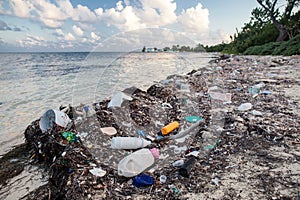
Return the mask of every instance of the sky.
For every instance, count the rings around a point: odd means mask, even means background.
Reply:
[[[240,30],[244,23],[249,22],[252,10],[258,6],[256,0],[138,0],[0,0],[0,52],[23,51],[35,52],[62,51],[130,51],[140,49],[144,46],[161,48],[174,45],[196,46],[198,44],[211,45],[230,41],[230,35],[236,34],[236,29]]]

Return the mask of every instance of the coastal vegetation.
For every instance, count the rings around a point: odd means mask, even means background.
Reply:
[[[260,6],[252,10],[250,22],[244,24],[240,31],[230,37],[232,42],[219,44],[212,46],[206,46],[204,47],[207,52],[218,52],[236,54],[259,55],[291,55],[300,54],[300,0],[286,0],[284,5],[279,5],[278,0],[256,0]]]

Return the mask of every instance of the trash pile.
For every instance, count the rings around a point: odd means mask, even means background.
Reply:
[[[212,61],[209,66],[195,70],[186,75],[172,75],[143,91],[134,87],[119,91],[110,98],[90,105],[62,106],[59,110],[51,109],[45,112],[43,116],[28,126],[24,134],[30,158],[33,162],[42,163],[49,173],[49,181],[46,185],[27,195],[24,199],[194,199],[287,199],[300,198],[300,135],[299,101],[285,95],[285,89],[300,86],[300,80],[293,76],[287,77],[287,73],[291,70],[299,71],[300,57],[258,57],[222,56]]]

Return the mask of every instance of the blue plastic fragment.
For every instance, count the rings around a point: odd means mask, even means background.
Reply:
[[[157,140],[159,140],[165,137],[159,135],[159,136],[156,137]]]
[[[260,92],[262,93],[260,94],[267,94],[265,95],[272,94],[272,92],[268,90],[264,90]]]
[[[137,176],[133,179],[133,185],[137,187],[145,187],[150,186],[154,184],[154,179],[150,176],[145,174],[141,174]]]
[[[141,137],[146,137],[147,136],[143,131],[139,130],[136,131],[137,134],[143,136]]]

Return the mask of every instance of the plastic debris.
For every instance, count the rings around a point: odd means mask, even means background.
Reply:
[[[182,167],[179,168],[179,174],[184,177],[188,178],[189,176],[189,174],[192,168],[196,161],[197,160],[193,157],[189,158],[182,166]]]
[[[136,149],[145,147],[151,144],[151,142],[147,140],[142,138],[132,137],[113,137],[111,141],[111,148],[114,149]]]
[[[199,157],[197,156],[201,153],[198,151],[193,151],[189,153],[185,156],[190,156]]]
[[[182,160],[178,160],[174,162],[173,162],[172,166],[175,167],[179,167],[183,166],[184,162],[184,160],[180,159]]]
[[[140,130],[137,130],[136,133],[141,136],[143,137],[147,137],[147,133],[146,135],[143,131]]]
[[[179,146],[173,145],[168,146],[171,148],[174,148],[174,153],[177,154],[181,153],[182,151],[186,151],[187,150],[187,146],[177,147]]]
[[[251,109],[252,108],[252,104],[250,103],[244,103],[242,104],[238,107],[239,112],[240,111],[246,111]]]
[[[121,107],[121,106],[125,99],[126,100],[131,101],[132,99],[133,98],[128,95],[122,92],[119,92],[115,94],[112,98],[107,107],[109,108],[112,107]]]
[[[66,128],[71,121],[67,114],[61,111],[55,110],[56,109],[51,109],[47,111],[46,111],[41,118],[39,122],[40,130],[41,128],[42,132],[45,132],[51,128],[52,128],[54,123],[62,127]]]
[[[170,136],[170,139],[176,139],[181,138],[189,134],[191,134],[192,131],[196,131],[195,130],[199,125],[202,120],[200,121],[198,121],[192,125],[188,128],[179,132],[178,134]]]
[[[106,175],[106,171],[102,170],[102,168],[95,168],[88,170],[91,171],[89,172],[96,176],[101,177],[102,177]]]
[[[160,178],[160,184],[162,184],[166,182],[167,180],[167,176],[163,175],[161,175]]]
[[[77,142],[78,138],[76,134],[69,131],[65,132],[63,132],[62,135],[69,143],[76,142]]]
[[[153,149],[150,149],[150,151],[155,159],[158,159],[160,156],[159,149],[155,148],[151,148]]]
[[[262,116],[263,115],[262,112],[256,110],[252,110],[252,114],[256,116]]]
[[[111,136],[115,135],[116,133],[117,135],[117,130],[113,127],[102,127],[104,128],[100,128],[100,131],[104,134]]]
[[[197,116],[189,116],[185,117],[185,120],[189,122],[195,122],[203,120],[201,117]]]
[[[161,131],[163,135],[169,134],[171,132],[179,127],[179,123],[177,121],[173,121],[175,122],[170,123],[162,128]]]
[[[262,82],[260,83],[255,85],[248,89],[248,92],[251,94],[259,94],[261,90],[261,88],[262,88],[266,85]]]
[[[83,114],[83,118],[85,118],[93,116],[95,113],[95,111],[91,105],[84,105],[82,110]]]
[[[118,175],[128,177],[132,177],[137,175],[138,174],[139,174],[152,165],[153,165],[155,160],[154,157],[149,149],[142,149],[137,151],[125,157],[119,162],[118,167]]]
[[[272,91],[267,90],[263,90],[262,92],[261,90],[261,94],[270,95],[272,94]]]
[[[213,149],[221,140],[217,140],[214,144],[205,146],[204,149],[207,150]]]
[[[175,195],[179,195],[181,192],[178,188],[173,185],[169,185],[169,188],[172,190]]]
[[[217,186],[219,186],[219,181],[220,179],[216,177],[210,180]]]
[[[137,187],[145,187],[150,186],[154,184],[154,179],[150,176],[145,174],[141,174],[139,175],[135,177],[134,177],[133,181],[133,185]]]
[[[210,91],[212,92],[209,92],[210,97],[215,100],[219,100],[222,101],[227,102],[231,101],[231,96],[233,96],[229,93],[224,93],[216,92]]]

